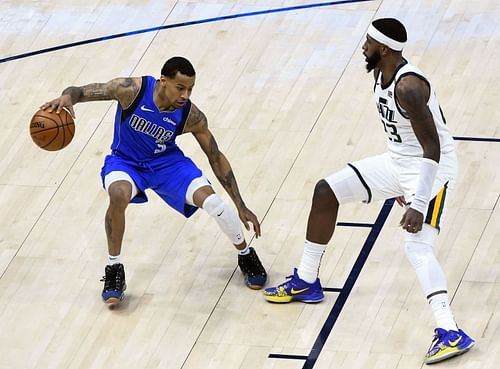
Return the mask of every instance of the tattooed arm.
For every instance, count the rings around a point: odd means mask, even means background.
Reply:
[[[49,109],[50,113],[55,110],[58,114],[62,108],[67,108],[74,117],[73,105],[79,102],[106,100],[117,100],[124,109],[130,106],[140,90],[142,78],[117,78],[105,83],[94,83],[78,87],[72,86],[65,89],[59,97],[42,105],[40,109]]]
[[[238,186],[230,164],[227,158],[219,149],[216,140],[208,128],[208,123],[206,117],[203,112],[198,109],[196,105],[192,104],[191,111],[186,123],[185,132],[191,132],[195,137],[202,149],[206,154],[213,171],[217,178],[231,198],[237,208],[239,216],[248,231],[250,229],[248,223],[251,222],[257,237],[260,236],[260,224],[254,213],[247,208],[240,194]]]

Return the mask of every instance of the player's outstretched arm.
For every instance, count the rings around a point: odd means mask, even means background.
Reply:
[[[124,109],[130,106],[140,89],[141,85],[141,78],[116,78],[106,83],[94,83],[78,87],[74,86],[67,87],[62,93],[61,96],[42,105],[40,109],[47,109],[51,112],[55,110],[58,114],[62,108],[67,108],[74,117],[73,105],[79,102],[106,100],[118,100]]]
[[[253,224],[253,229],[257,237],[261,236],[260,224],[256,216],[251,210],[247,208],[240,194],[236,179],[230,164],[226,157],[219,149],[216,140],[208,128],[208,123],[206,117],[203,112],[198,109],[193,103],[186,125],[185,132],[191,132],[194,136],[207,156],[214,173],[226,191],[230,196],[237,208],[240,219],[243,223],[246,229],[250,230],[249,222]]]

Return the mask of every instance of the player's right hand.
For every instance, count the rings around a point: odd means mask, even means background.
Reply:
[[[407,204],[405,200],[404,196],[399,196],[395,198],[397,203],[402,207],[406,206]]]
[[[39,108],[43,110],[44,110],[48,109],[49,113],[55,111],[58,115],[62,109],[65,108],[69,111],[73,118],[76,118],[75,115],[74,111],[71,97],[69,94],[65,94],[44,104]]]

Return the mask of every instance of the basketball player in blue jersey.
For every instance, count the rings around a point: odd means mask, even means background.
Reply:
[[[245,283],[252,289],[261,289],[266,281],[267,275],[254,249],[248,246],[243,234],[240,219],[249,231],[251,222],[257,238],[261,235],[260,224],[254,213],[247,208],[241,196],[229,161],[219,149],[215,139],[208,127],[206,115],[189,99],[195,83],[195,71],[191,63],[183,57],[173,57],[163,65],[160,80],[150,76],[134,78],[118,78],[105,83],[96,83],[78,87],[67,87],[60,96],[41,107],[59,113],[63,107],[69,109],[74,116],[73,105],[79,102],[103,100],[117,100],[118,104],[115,119],[113,140],[110,153],[105,159],[101,174],[104,187],[109,195],[109,205],[105,218],[105,225],[109,256],[108,264],[105,268],[103,299],[110,307],[123,300],[126,287],[124,266],[121,262],[121,251],[125,225],[125,211],[129,203],[143,203],[148,201],[144,190],[150,189],[156,192],[167,204],[186,217],[190,217],[198,208],[202,208],[212,217],[238,250],[238,264],[245,277]],[[192,133],[207,156],[214,173],[235,204],[238,214],[215,193],[211,185],[200,169],[182,152],[175,142],[176,135]]]
[[[405,28],[397,19],[386,18],[373,21],[368,30],[363,50],[369,72],[374,71],[375,83],[374,89],[376,104],[387,139],[388,152],[348,164],[346,168],[319,181],[315,188],[308,223],[303,255],[298,268],[283,284],[264,290],[264,296],[268,301],[282,303],[293,301],[316,302],[322,301],[324,297],[318,274],[322,256],[335,228],[339,204],[357,201],[368,202],[396,197],[399,204],[407,208],[400,222],[405,234],[405,249],[409,260],[414,268],[432,310],[436,323],[434,340],[424,360],[428,364],[437,362],[467,352],[476,342],[457,326],[449,306],[446,277],[433,251],[433,247],[438,235],[447,201],[447,190],[453,187],[457,173],[457,162],[453,141],[431,84],[419,69],[409,63],[401,54],[408,37]]]

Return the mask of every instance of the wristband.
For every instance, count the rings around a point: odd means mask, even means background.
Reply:
[[[423,158],[421,162],[420,170],[420,174],[416,191],[414,199],[411,203],[410,208],[416,210],[425,215],[428,207],[429,202],[431,198],[431,194],[439,164],[435,161],[427,158]]]

